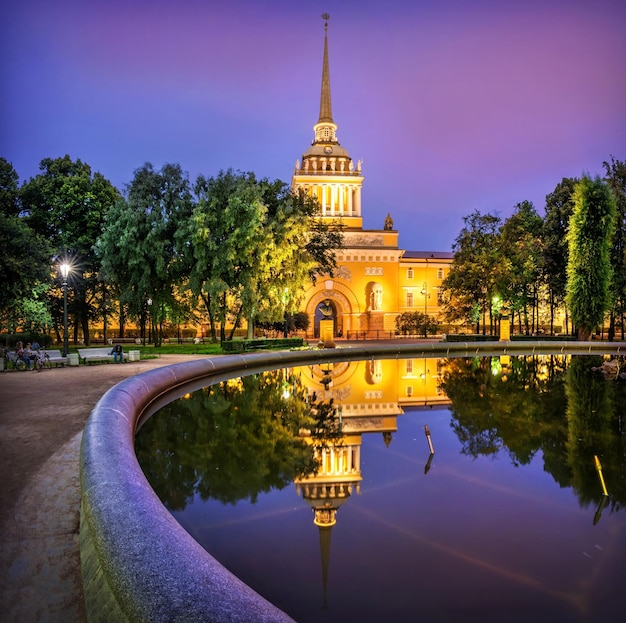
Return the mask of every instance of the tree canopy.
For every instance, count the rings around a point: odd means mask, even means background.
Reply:
[[[89,344],[89,323],[99,312],[96,300],[100,262],[94,251],[94,245],[104,226],[106,213],[115,202],[119,195],[118,191],[99,173],[92,174],[91,167],[78,159],[74,161],[67,155],[58,159],[44,158],[40,164],[41,173],[24,184],[21,189],[22,212],[29,226],[47,241],[55,255],[52,262],[68,261],[72,268],[69,284],[73,295],[71,299],[71,312],[81,326],[85,341]],[[75,325],[75,335],[79,329]]]
[[[334,251],[340,247],[342,239],[338,227],[323,226],[317,222],[318,207],[315,201],[303,193],[292,194],[286,185],[280,181],[258,180],[254,174],[227,170],[212,178],[199,177],[195,187],[198,202],[189,225],[188,236],[193,246],[190,282],[192,290],[201,297],[212,320],[216,318],[220,321],[223,341],[226,321],[230,320],[234,329],[244,317],[250,334],[256,322],[272,322],[283,318],[286,313],[296,311],[303,289],[317,273],[332,272],[335,265]]]
[[[102,275],[104,279],[116,283],[121,291],[120,298],[134,316],[143,319],[150,307],[150,319],[156,328],[153,332],[156,345],[161,341],[161,324],[165,319],[168,309],[174,310],[179,306],[178,288],[182,286],[186,268],[185,257],[188,251],[180,233],[190,217],[193,209],[193,199],[187,174],[176,164],[166,164],[157,172],[149,162],[137,170],[127,190],[128,199],[119,198],[107,216],[106,225],[95,246],[98,255],[102,261]]]

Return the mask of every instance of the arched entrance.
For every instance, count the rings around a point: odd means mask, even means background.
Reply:
[[[359,310],[357,300],[353,293],[343,285],[328,279],[324,284],[325,288],[319,287],[310,293],[306,307],[306,311],[310,319],[309,337],[320,338],[319,326],[320,320],[334,320],[334,337],[342,337],[347,335],[349,331],[353,329],[353,316],[357,315]]]
[[[314,338],[320,338],[320,321],[325,320],[333,320],[333,337],[341,337],[343,332],[343,314],[338,314],[336,303],[332,299],[328,298],[322,301],[315,309],[313,326],[314,330]]]

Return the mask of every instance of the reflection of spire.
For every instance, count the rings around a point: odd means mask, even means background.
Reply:
[[[330,559],[331,543],[332,527],[336,521],[335,517],[336,513],[335,508],[332,511],[333,521],[328,525],[323,525],[318,522],[317,510],[315,522],[319,527],[320,550],[322,565],[323,591],[323,607],[327,608],[327,592],[328,572]]]
[[[296,490],[313,510],[314,516],[314,524],[318,526],[319,532],[323,587],[323,605],[327,604],[327,588],[330,557],[332,528],[336,523],[338,510],[349,498],[355,489],[358,493],[362,478],[360,467],[360,453],[361,435],[344,435],[334,444],[324,445],[313,448],[319,464],[319,470],[316,474],[303,477],[295,480]]]
[[[328,580],[331,549],[331,541],[332,529],[336,522],[338,508],[350,497],[352,490],[352,485],[337,484],[319,485],[311,483],[312,478],[307,478],[308,484],[301,482],[299,486],[303,497],[312,508],[314,515],[314,523],[319,529],[320,552],[321,556],[323,589],[323,607],[327,607]]]

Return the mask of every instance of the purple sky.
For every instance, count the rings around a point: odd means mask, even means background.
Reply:
[[[626,160],[626,3],[622,0],[414,0],[306,2],[291,0],[56,0],[7,0],[0,24],[0,155],[12,162],[22,182],[37,174],[40,159],[66,155],[83,160],[122,190],[146,160],[159,169],[166,162],[178,162],[194,181],[198,174],[213,175],[228,167],[290,182],[294,164],[313,139],[313,125],[318,120],[323,46],[323,11],[330,12],[329,45],[333,115],[340,141],[355,161],[364,160],[363,227],[381,230],[387,212],[391,212],[403,249],[449,251],[463,224],[462,218],[475,210],[510,215],[515,204],[527,199],[543,214],[545,198],[563,177],[603,174],[602,160]]]

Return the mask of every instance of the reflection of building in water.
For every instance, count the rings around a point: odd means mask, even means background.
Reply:
[[[434,359],[378,360],[330,363],[300,368],[301,380],[311,397],[315,393],[318,403],[333,400],[343,435],[339,440],[316,449],[320,469],[317,474],[296,480],[296,491],[313,510],[314,523],[318,526],[322,559],[324,598],[326,594],[332,527],[336,524],[339,509],[345,504],[353,493],[359,494],[363,477],[361,470],[362,434],[379,433],[386,447],[392,442],[392,434],[398,430],[397,418],[404,413],[403,406],[431,407],[450,403],[439,387],[441,367],[440,360]]]

